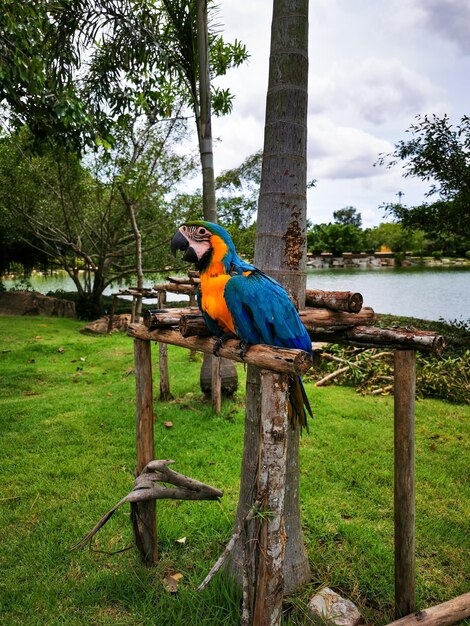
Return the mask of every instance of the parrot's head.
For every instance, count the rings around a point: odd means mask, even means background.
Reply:
[[[176,256],[177,249],[183,252],[183,260],[194,263],[197,269],[202,272],[215,262],[222,263],[228,271],[233,256],[236,256],[234,245],[227,231],[220,226],[214,223],[200,220],[185,223],[179,227],[171,242],[171,249],[174,256]]]

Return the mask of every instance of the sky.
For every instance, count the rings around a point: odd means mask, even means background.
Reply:
[[[380,153],[389,153],[400,139],[406,139],[408,129],[418,114],[448,114],[453,123],[458,123],[463,115],[470,114],[470,1],[464,0],[310,0],[309,21],[309,98],[308,121],[308,179],[316,178],[318,184],[307,193],[308,218],[314,223],[333,222],[333,211],[352,205],[361,213],[364,227],[371,227],[384,221],[382,203],[398,202],[398,191],[403,193],[402,202],[410,206],[423,203],[428,186],[418,179],[404,178],[400,165],[393,169],[374,167]],[[227,42],[237,38],[247,46],[251,58],[245,66],[230,71],[217,85],[230,88],[235,96],[233,114],[224,118],[213,118],[215,173],[237,166],[249,155],[262,148],[268,71],[272,0],[220,0],[217,21]]]

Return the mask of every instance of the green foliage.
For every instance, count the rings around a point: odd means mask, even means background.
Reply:
[[[317,370],[309,375],[313,380],[317,380],[344,367],[348,368],[331,380],[331,384],[343,384],[353,386],[360,392],[364,394],[380,394],[385,395],[393,393],[393,351],[385,352],[374,349],[365,351],[336,345],[332,345],[325,350]],[[444,399],[451,402],[470,404],[470,350],[466,350],[460,355],[437,357],[425,355],[421,353],[417,353],[417,369],[416,392],[419,397]],[[381,358],[375,358],[380,354]]]
[[[107,0],[51,3],[47,0],[28,3],[8,0],[2,8],[0,19],[0,100],[7,104],[11,121],[18,125],[28,124],[39,143],[52,135],[77,149],[95,145],[114,146],[116,130],[130,116],[142,115],[152,119],[179,116],[183,104],[196,111],[198,107],[198,70],[196,40],[196,0],[161,1],[143,0],[137,4],[123,0]],[[248,56],[245,46],[237,40],[232,43],[225,42],[219,34],[211,32],[209,37],[211,65],[214,78],[245,62]],[[225,114],[231,111],[233,97],[227,89],[214,89],[214,110],[216,114]]]
[[[427,196],[437,196],[437,200],[415,207],[407,207],[400,204],[386,205],[386,210],[397,218],[405,227],[423,229],[435,238],[441,237],[444,241],[450,237],[457,252],[461,253],[468,248],[470,233],[470,117],[464,116],[454,128],[446,114],[441,118],[435,116],[418,116],[416,123],[409,128],[411,139],[399,141],[395,146],[394,152],[380,157],[378,164],[393,167],[402,162],[406,176],[417,177],[431,184]],[[448,249],[453,244],[447,244]]]
[[[406,229],[399,223],[383,223],[378,226],[364,230],[364,236],[365,246],[368,251],[379,251],[381,246],[385,246],[395,252],[404,252],[418,250],[423,250],[425,246],[425,232],[417,230],[410,231]]]
[[[333,215],[335,222],[339,224],[349,224],[355,226],[360,229],[362,225],[362,218],[360,214],[355,207],[349,206],[342,209],[340,209],[334,212]]]
[[[31,149],[31,135],[25,128],[0,142],[0,211],[9,217],[6,227],[0,228],[0,237],[11,239],[10,249],[14,250],[17,242],[39,249],[50,267],[62,267],[73,279],[79,295],[81,316],[88,318],[101,314],[101,294],[107,285],[135,274],[135,239],[129,216],[129,204],[139,223],[145,271],[156,272],[172,259],[167,244],[180,217],[170,202],[170,194],[178,181],[192,170],[194,163],[190,157],[178,156],[167,141],[167,134],[156,128],[143,127],[136,123],[121,129],[116,136],[116,151],[100,150],[86,159],[86,167],[75,154],[51,143],[41,156]],[[4,265],[19,258],[7,250]]]
[[[341,224],[337,223],[331,223],[327,224],[316,224],[307,232],[307,246],[308,250],[316,253],[326,252],[330,252],[337,256],[344,252],[348,252],[357,253],[363,251],[363,235],[361,230],[355,225],[348,223]]]
[[[158,504],[159,564],[153,568],[142,567],[133,544],[128,508],[121,508],[98,534],[90,550],[68,551],[132,487],[135,462],[135,387],[132,340],[123,335],[92,337],[77,333],[82,324],[65,318],[0,318],[0,332],[9,349],[0,353],[1,390],[0,515],[2,538],[0,592],[1,622],[7,624],[119,625],[158,624],[175,626],[234,625],[240,624],[240,596],[232,584],[219,575],[202,594],[195,591],[231,536],[237,502],[243,433],[244,396],[241,390],[234,400],[224,399],[221,416],[215,416],[199,390],[200,358],[192,363],[187,351],[169,346],[170,380],[175,402],[154,402],[156,457],[176,459],[176,470],[225,490],[221,503],[162,500]],[[340,589],[358,605],[367,623],[388,624],[393,615],[393,401],[387,397],[362,397],[349,388],[333,387],[314,389],[308,382],[306,388],[315,410],[310,435],[301,437],[300,495],[304,535],[313,572],[313,584],[286,602],[285,624],[304,625],[307,600],[319,583]],[[464,528],[468,505],[467,454],[470,407],[423,399],[416,404],[417,484],[417,588],[419,608],[445,601],[467,591],[469,537]],[[164,577],[177,571],[185,575],[175,596],[164,590]],[[237,365],[240,380],[244,380],[244,368]],[[174,422],[171,429],[164,427],[166,421]],[[175,542],[185,536],[186,544]]]
[[[424,398],[438,398],[452,402],[470,404],[470,320],[439,321],[435,322],[410,318],[401,318],[389,315],[379,315],[376,324],[384,329],[396,326],[407,327],[411,326],[441,334],[447,338],[448,346],[442,356],[436,356],[424,353],[417,353],[417,372],[416,391],[418,396]],[[393,352],[374,349],[366,350],[336,344],[328,346],[315,369],[308,374],[315,381],[344,367],[345,371],[330,379],[329,384],[343,384],[353,386],[362,394],[380,394],[384,395],[393,393]]]

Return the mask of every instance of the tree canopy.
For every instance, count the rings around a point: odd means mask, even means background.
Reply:
[[[7,105],[9,122],[19,126],[27,124],[36,138],[42,139],[53,135],[77,148],[98,144],[113,145],[114,127],[138,111],[147,116],[164,118],[174,116],[184,104],[197,111],[198,86],[197,44],[195,38],[196,0],[75,0],[38,0],[33,3],[5,0],[0,15],[0,101]],[[240,65],[248,56],[245,46],[238,41],[226,43],[213,27],[209,33],[212,74],[224,75],[230,67]],[[217,114],[227,113],[233,104],[230,91],[214,87],[212,93],[213,111]]]
[[[405,172],[404,177],[417,177],[430,184],[426,197],[434,200],[415,207],[409,207],[399,204],[385,205],[386,210],[401,222],[405,227],[422,229],[442,238],[454,238],[457,249],[462,252],[470,247],[470,118],[465,115],[455,127],[446,114],[442,117],[433,116],[418,116],[416,121],[407,132],[411,135],[410,139],[398,141],[392,154],[381,155],[377,164],[393,167],[401,162]]]

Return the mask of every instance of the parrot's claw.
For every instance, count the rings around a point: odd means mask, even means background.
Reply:
[[[213,355],[215,356],[219,356],[218,353],[223,346],[226,340],[236,338],[234,334],[230,332],[226,332],[226,333],[216,339],[213,349]]]
[[[244,361],[246,353],[247,353],[249,346],[250,345],[246,342],[242,340],[241,340],[238,347],[240,352],[240,358]]]

